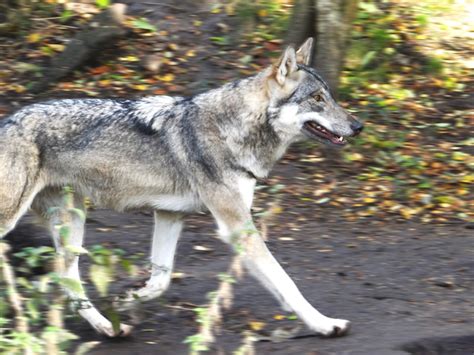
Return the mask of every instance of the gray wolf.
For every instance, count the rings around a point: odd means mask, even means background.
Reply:
[[[267,248],[264,241],[252,223],[251,208],[256,180],[267,176],[273,166],[293,142],[310,138],[334,146],[344,146],[347,137],[356,136],[362,129],[362,124],[335,102],[327,85],[314,69],[308,67],[313,39],[309,39],[296,51],[291,46],[286,49],[276,63],[255,75],[189,98],[162,96],[147,97],[135,100],[121,99],[66,99],[33,104],[22,109],[0,122],[0,237],[12,230],[21,216],[30,208],[38,214],[49,228],[58,251],[66,255],[65,276],[79,281],[78,257],[65,248],[55,227],[63,222],[61,215],[53,207],[64,206],[61,191],[64,186],[71,186],[75,192],[75,208],[85,211],[84,198],[88,197],[97,205],[120,211],[147,208],[154,211],[155,226],[151,253],[152,271],[150,279],[143,288],[129,292],[124,299],[132,302],[136,299],[147,300],[160,296],[169,285],[175,250],[182,227],[183,214],[204,210],[210,211],[217,223],[220,237],[229,244],[240,243],[243,247],[242,259],[245,266],[281,303],[285,309],[293,311],[312,331],[327,336],[342,335],[348,332],[350,324],[347,320],[326,317],[315,309],[304,297]],[[127,336],[131,328],[123,323],[116,333],[110,321],[93,306],[83,289],[79,292],[66,290],[71,298],[86,303],[78,311],[97,331],[108,336]],[[70,215],[71,245],[82,246],[84,222],[79,213]]]

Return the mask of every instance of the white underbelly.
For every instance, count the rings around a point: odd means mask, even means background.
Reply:
[[[180,212],[198,212],[204,209],[202,202],[194,195],[189,194],[185,195],[181,195],[161,194],[163,195],[151,196],[135,196],[127,198],[125,201],[121,201],[122,210],[138,208],[150,208],[169,211]]]

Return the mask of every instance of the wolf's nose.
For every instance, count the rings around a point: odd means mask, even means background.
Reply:
[[[362,123],[356,120],[354,120],[351,124],[350,126],[354,133],[353,132],[353,136],[355,136],[361,133],[364,127]]]

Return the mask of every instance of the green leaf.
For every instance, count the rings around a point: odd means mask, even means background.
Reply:
[[[67,239],[69,238],[70,234],[70,227],[67,225],[62,225],[58,227],[59,233],[59,234],[62,240],[67,244]]]
[[[361,67],[366,67],[374,58],[376,54],[376,52],[374,51],[368,51],[364,56],[361,61]]]
[[[96,0],[96,4],[98,7],[104,9],[102,8],[107,8],[110,4],[110,0]]]
[[[143,30],[154,32],[158,31],[155,25],[149,23],[145,18],[138,18],[140,19],[135,19],[132,23],[132,25],[136,28]]]
[[[90,278],[93,283],[102,297],[105,297],[107,294],[109,285],[112,281],[112,277],[110,269],[105,266],[96,264],[91,266],[90,271]]]
[[[69,252],[77,255],[86,254],[88,254],[88,250],[80,246],[67,245],[65,249]]]
[[[74,16],[74,13],[70,10],[65,10],[61,13],[60,17],[60,21],[64,23],[65,22],[67,22],[70,18]]]
[[[111,321],[113,330],[115,334],[118,334],[120,331],[120,316],[116,310],[112,308],[109,308],[106,312],[107,318]]]
[[[78,294],[83,294],[84,292],[83,288],[79,280],[65,277],[61,277],[59,280],[59,284],[68,290]]]

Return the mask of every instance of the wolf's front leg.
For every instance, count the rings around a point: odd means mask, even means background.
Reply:
[[[301,320],[311,329],[320,334],[327,336],[338,336],[346,334],[349,330],[350,326],[350,322],[346,320],[326,317],[313,307],[302,295],[295,284],[268,249],[262,237],[257,233],[251,233],[253,234],[241,235],[240,239],[245,251],[244,260],[245,265],[251,274],[259,280],[268,290],[274,294],[286,310],[291,310],[296,313]]]
[[[222,239],[234,246],[238,244],[243,251],[242,256],[244,264],[251,274],[259,280],[281,303],[285,309],[294,311],[303,322],[312,330],[325,336],[340,336],[346,334],[350,327],[350,321],[326,317],[313,307],[302,295],[295,284],[268,249],[263,239],[256,230],[251,219],[250,213],[237,192],[233,194],[231,190],[221,191],[220,196],[213,194],[216,198],[211,198],[206,202],[217,221]],[[233,201],[228,204],[224,201]]]
[[[147,301],[158,297],[165,292],[169,285],[171,280],[171,276],[176,248],[183,224],[182,215],[178,213],[159,211],[154,211],[155,222],[151,255],[151,276],[143,288],[128,290],[125,296],[120,298],[116,302],[117,308],[121,310],[129,309],[141,301]]]

